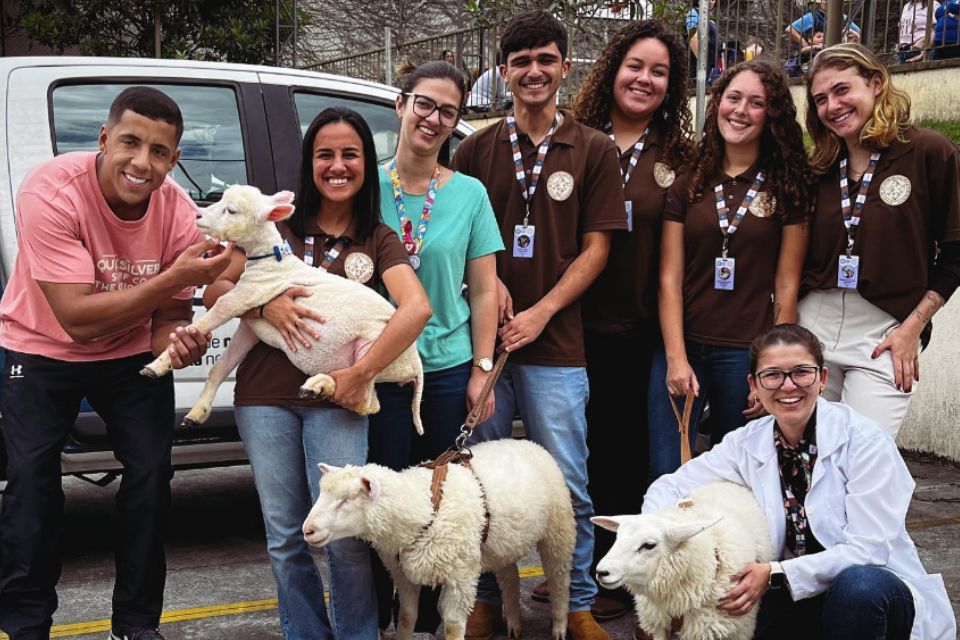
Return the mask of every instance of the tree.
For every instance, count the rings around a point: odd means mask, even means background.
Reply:
[[[35,0],[21,2],[20,26],[28,36],[40,43],[62,52],[75,46],[86,55],[154,57],[155,53],[156,30],[159,25],[160,55],[166,58],[183,58],[251,63],[268,63],[273,61],[276,19],[276,0],[198,0],[190,2],[166,2],[159,0],[128,2],[113,0]],[[296,5],[295,0],[283,0],[281,10],[290,16]],[[297,17],[301,24],[307,24],[307,15],[299,11]]]

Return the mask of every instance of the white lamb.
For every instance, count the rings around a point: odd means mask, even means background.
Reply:
[[[234,242],[250,256],[264,256],[260,259],[248,259],[244,272],[234,288],[219,298],[208,312],[193,323],[204,335],[232,319],[271,300],[289,288],[301,285],[309,288],[314,295],[297,300],[302,304],[316,309],[326,321],[312,324],[321,336],[311,348],[289,352],[280,333],[264,319],[242,320],[228,347],[214,366],[196,403],[184,419],[184,425],[201,424],[209,417],[217,388],[259,340],[284,351],[293,364],[310,376],[300,389],[301,397],[333,397],[336,382],[326,373],[351,366],[363,356],[381,333],[396,309],[389,302],[367,286],[307,265],[293,254],[282,250],[284,243],[274,223],[290,216],[294,210],[292,193],[284,191],[268,197],[252,186],[238,185],[227,189],[219,202],[199,210],[196,224],[200,230],[217,239]],[[412,344],[393,362],[380,372],[375,381],[414,382],[413,421],[418,431],[422,433],[419,409],[422,394],[423,372],[416,345]],[[172,370],[169,355],[165,352],[141,371],[143,375],[158,377]],[[371,382],[363,403],[357,410],[361,415],[379,412],[379,402]]]
[[[547,451],[530,441],[504,440],[482,443],[473,448],[472,470],[451,463],[436,514],[431,503],[431,470],[414,466],[399,473],[374,464],[357,467],[336,468],[321,464],[320,496],[303,525],[304,536],[309,544],[320,547],[334,540],[352,536],[370,541],[391,573],[401,601],[397,640],[410,640],[416,619],[420,585],[442,585],[440,608],[447,640],[463,640],[467,618],[475,600],[478,576],[484,571],[494,571],[503,593],[504,611],[509,634],[520,638],[519,576],[516,562],[536,545],[551,592],[553,637],[564,638],[566,630],[571,563],[576,533],[570,495],[559,468]],[[486,522],[490,525],[486,542],[481,541]]]
[[[617,533],[615,544],[597,566],[597,578],[600,585],[611,590],[623,586],[634,595],[639,626],[655,640],[668,640],[673,620],[682,620],[681,640],[751,640],[756,622],[757,606],[744,616],[729,616],[717,609],[718,602],[735,584],[731,578],[751,562],[766,562],[776,559],[764,514],[750,490],[737,484],[720,482],[699,487],[677,506],[661,509],[654,514],[591,518],[595,524]]]

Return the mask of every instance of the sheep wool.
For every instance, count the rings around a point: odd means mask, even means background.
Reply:
[[[595,524],[617,532],[615,544],[598,565],[597,574],[599,583],[606,588],[624,587],[634,595],[639,626],[656,640],[669,640],[673,619],[682,619],[681,640],[751,640],[756,622],[757,606],[744,616],[728,616],[717,609],[718,601],[733,587],[732,577],[751,562],[768,562],[776,558],[764,514],[750,490],[732,483],[722,482],[702,486],[676,505],[647,515],[606,517],[594,517]]]
[[[538,550],[551,591],[553,635],[562,639],[566,633],[570,571],[576,532],[570,496],[559,467],[545,449],[529,441],[503,440],[480,444],[472,448],[471,468],[450,464],[437,511],[433,511],[430,488],[432,471],[414,466],[399,473],[375,464],[338,469],[321,464],[320,496],[303,525],[307,542],[319,547],[339,538],[354,536],[370,541],[391,573],[400,597],[398,640],[410,639],[416,619],[419,585],[442,585],[440,604],[447,639],[462,640],[467,618],[474,602],[480,572],[494,571],[503,591],[504,610],[509,632],[520,638],[519,575],[516,563],[534,546]],[[489,512],[489,529],[485,542],[481,539]]]

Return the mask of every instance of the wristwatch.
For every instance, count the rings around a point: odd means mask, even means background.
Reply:
[[[774,561],[769,563],[771,568],[768,583],[768,589],[779,589],[785,587],[787,583],[786,576],[780,562]]]
[[[473,362],[473,366],[480,368],[484,372],[488,372],[492,371],[493,367],[493,363],[491,359],[485,357],[483,358],[475,359]]]

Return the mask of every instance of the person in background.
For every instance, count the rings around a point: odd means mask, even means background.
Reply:
[[[61,483],[61,451],[84,398],[103,419],[116,457],[124,468],[116,501],[119,517],[114,526],[116,569],[110,636],[111,640],[158,640],[166,571],[163,537],[170,504],[171,456],[175,414],[173,376],[149,379],[138,372],[165,349],[178,370],[202,358],[210,338],[186,327],[192,318],[194,285],[212,283],[231,261],[232,246],[221,252],[216,242],[206,241],[196,227],[196,204],[168,175],[178,163],[184,123],[179,106],[165,94],[151,87],[128,87],[115,98],[98,136],[98,152],[64,153],[33,168],[20,186],[16,202],[17,258],[0,307],[0,339],[7,367],[0,409],[8,475],[0,512],[0,628],[15,640],[48,640],[58,601],[55,587],[60,578],[64,495]]]
[[[792,42],[798,45],[802,48],[813,45],[813,36],[818,32],[826,32],[826,13],[828,0],[819,0],[819,5],[814,9],[806,13],[786,27],[785,32]],[[842,18],[844,26],[844,39],[859,42],[860,34],[860,28],[856,23],[848,20],[848,16],[844,14]]]
[[[688,76],[696,79],[697,71],[697,59],[699,55],[700,38],[702,33],[697,5],[694,1],[685,17],[685,32],[689,48],[688,65]],[[716,21],[710,20],[708,26],[708,39],[706,73],[708,82],[714,80],[719,74],[718,64],[720,59],[720,53],[721,47],[718,29]],[[716,5],[716,0],[710,0],[709,7],[711,15]]]
[[[740,63],[722,75],[712,95],[696,164],[670,187],[665,204],[661,251],[659,313],[664,345],[654,356],[649,403],[651,478],[674,471],[680,464],[680,445],[671,395],[682,408],[688,392],[694,396],[689,435],[693,438],[706,402],[711,406],[711,439],[714,444],[763,410],[747,386],[749,346],[754,337],[773,324],[795,321],[801,270],[806,249],[806,225],[813,208],[813,181],[785,74],[767,60]]]
[[[593,553],[592,505],[587,489],[586,405],[588,397],[580,297],[605,266],[613,231],[626,229],[622,184],[616,148],[605,134],[578,123],[570,113],[557,109],[556,94],[572,63],[567,57],[567,34],[563,25],[548,12],[529,12],[510,19],[500,39],[501,71],[514,96],[514,112],[502,121],[464,139],[454,158],[455,168],[479,179],[488,191],[507,250],[497,257],[497,274],[502,283],[498,303],[500,348],[512,353],[496,385],[496,413],[473,432],[475,439],[489,440],[511,436],[514,416],[519,413],[530,439],[545,447],[558,462],[570,490],[578,529],[572,569],[568,627],[573,640],[607,640],[610,636],[597,624],[590,610],[598,589],[589,571]],[[491,574],[483,575],[478,590],[478,600],[468,621],[467,639],[489,639],[502,606],[499,590]]]
[[[308,376],[292,364],[283,351],[258,341],[238,367],[235,391],[235,416],[252,469],[264,518],[267,546],[278,592],[280,626],[285,638],[328,640],[336,639],[377,640],[378,634],[375,597],[368,545],[356,539],[338,540],[325,547],[330,576],[330,616],[325,605],[321,575],[300,528],[319,493],[319,461],[339,466],[366,463],[368,446],[368,419],[349,410],[361,402],[369,382],[415,340],[430,315],[430,306],[394,232],[380,222],[376,148],[369,127],[357,112],[336,106],[315,116],[303,138],[299,188],[293,216],[277,225],[294,254],[312,266],[370,287],[386,286],[398,308],[373,346],[353,365],[330,373],[337,385],[330,403],[300,398],[297,393]],[[310,292],[303,287],[294,287],[243,317],[264,319],[280,331],[289,349],[308,348],[317,336],[307,320],[322,321],[318,314],[296,301]],[[204,302],[208,307],[237,283],[248,258],[238,254],[220,279],[204,291]]]
[[[936,21],[934,28],[933,48],[931,52],[930,60],[946,59],[960,57],[960,2],[956,0],[948,0],[936,9],[935,15]]]
[[[450,64],[455,66],[456,60],[455,54],[452,50],[446,49],[442,53],[440,59]]]
[[[480,181],[441,166],[437,157],[459,122],[467,81],[459,69],[439,60],[411,69],[402,77],[396,111],[401,123],[395,158],[378,172],[382,220],[400,237],[409,260],[425,290],[434,313],[416,342],[424,367],[424,386],[420,412],[425,434],[416,436],[411,409],[413,388],[385,382],[377,386],[382,410],[370,419],[370,461],[398,470],[435,458],[452,446],[469,411],[473,409],[493,368],[497,321],[496,253],[504,248],[487,194]],[[441,621],[436,607],[440,589],[422,589],[416,631],[434,634]],[[378,596],[381,627],[389,624],[393,589],[389,578],[378,570]],[[496,397],[491,393],[482,405],[480,419],[485,419],[493,413]],[[465,283],[469,294],[465,297],[461,289]]]
[[[910,97],[893,85],[887,68],[873,53],[858,44],[843,44],[825,49],[815,58],[807,74],[807,128],[813,141],[811,162],[819,177],[816,215],[810,228],[810,246],[803,277],[798,320],[826,344],[825,358],[832,371],[824,397],[843,402],[882,425],[896,437],[919,375],[920,343],[929,339],[932,318],[960,284],[960,153],[950,140],[939,133],[909,125]]]
[[[660,340],[657,303],[661,217],[668,188],[677,173],[692,163],[692,118],[686,98],[687,67],[684,40],[653,19],[630,23],[614,35],[585,80],[573,104],[572,112],[578,121],[611,137],[619,149],[627,229],[614,233],[606,268],[584,295],[582,302],[587,371],[591,392],[587,406],[588,488],[596,512],[606,514],[636,513],[640,509],[642,492],[622,492],[622,469],[633,468],[645,479],[648,437],[645,413],[652,357]],[[591,610],[598,620],[611,619],[629,611],[633,600],[624,590],[601,592]],[[597,527],[593,567],[610,549],[616,536]],[[629,398],[633,411],[642,417],[624,430],[622,399]],[[626,374],[621,365],[630,362]]]
[[[717,446],[655,482],[644,497],[643,514],[672,505],[698,487],[717,481],[733,482],[751,489],[767,517],[770,536],[778,553],[776,561],[745,565],[717,607],[730,616],[744,615],[759,605],[755,640],[797,640],[813,638],[909,640],[952,640],[957,637],[953,610],[941,576],[927,574],[905,524],[915,484],[895,444],[882,426],[845,405],[818,398],[833,372],[825,363],[822,343],[809,331],[792,323],[774,327],[755,339],[750,348],[749,387],[769,414],[731,433]]]

